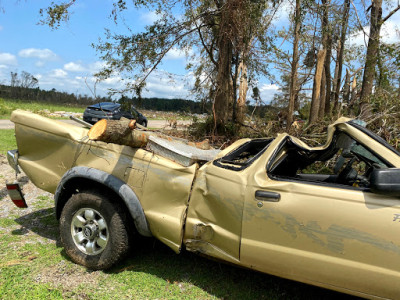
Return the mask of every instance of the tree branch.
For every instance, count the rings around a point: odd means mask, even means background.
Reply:
[[[382,19],[381,24],[385,23],[390,17],[400,9],[400,5],[399,5],[389,13],[386,17]]]
[[[202,44],[208,55],[212,63],[216,66],[218,65],[214,58],[212,53],[212,49],[209,49],[205,43],[202,35],[201,30],[199,26],[198,27],[196,22],[196,27],[198,31],[199,36]]]
[[[151,68],[147,73],[139,82],[139,83],[135,85],[138,86],[142,85],[147,78],[158,65],[164,57],[168,52],[168,51],[172,49],[172,47],[176,45],[181,39],[187,35],[188,35],[195,31],[197,29],[193,29],[184,33],[175,39],[170,45],[170,46],[165,49],[160,53],[158,58],[154,65]]]
[[[358,22],[360,27],[364,34],[364,37],[367,36],[368,36],[369,39],[369,35],[365,32],[364,28],[361,23],[358,13],[358,12],[354,3],[353,0],[350,0],[351,3],[355,11],[357,19]],[[364,42],[367,47],[367,44],[364,38],[364,41]]]

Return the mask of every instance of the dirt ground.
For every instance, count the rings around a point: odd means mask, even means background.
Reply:
[[[19,212],[19,216],[25,215],[32,212],[32,208],[21,210],[16,210],[14,205],[11,201],[7,193],[6,187],[6,182],[11,183],[16,180],[15,172],[9,165],[5,156],[0,154],[0,218],[7,217],[10,213],[11,210],[14,214]],[[23,190],[27,203],[34,203],[39,196],[52,198],[53,195],[40,189],[33,185],[33,184],[24,173],[18,175],[18,180],[23,186]]]
[[[54,208],[53,195],[34,186],[24,173],[18,175],[18,181],[23,185],[23,192],[29,208],[24,209],[20,209],[15,206],[10,199],[7,193],[6,186],[6,182],[14,182],[16,178],[14,170],[9,166],[6,157],[0,154],[0,219],[12,218],[16,220],[18,224],[12,226],[0,227],[0,230],[7,235],[21,235],[27,243],[52,244],[59,246],[60,243],[58,231],[58,225],[55,219],[54,212]],[[96,284],[100,272],[86,272],[85,269],[77,265],[67,266],[66,261],[61,261],[59,264],[41,269],[35,276],[34,281],[43,284],[47,283],[54,287],[62,286],[64,291],[69,291],[73,290],[83,282],[87,284]],[[27,253],[26,257],[13,261],[6,262],[7,267],[14,264],[20,264],[25,261],[34,260],[38,258]],[[49,224],[43,221],[47,217],[55,220]],[[0,270],[3,263],[0,258]]]

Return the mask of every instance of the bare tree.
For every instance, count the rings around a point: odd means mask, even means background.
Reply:
[[[382,0],[373,0],[371,5],[368,9],[370,9],[370,29],[367,49],[366,60],[364,68],[364,73],[363,77],[361,94],[360,99],[360,112],[362,118],[367,118],[371,116],[371,108],[368,102],[368,98],[372,93],[373,88],[373,84],[375,77],[375,70],[377,63],[378,54],[380,43],[380,34],[382,25],[395,13],[400,9],[400,5],[399,5],[389,13],[386,17],[382,18]]]
[[[339,96],[341,84],[341,80],[343,65],[344,51],[344,47],[346,39],[347,33],[348,24],[350,8],[350,0],[344,0],[343,11],[343,16],[341,20],[340,38],[338,42],[337,57],[335,72],[334,83],[334,99],[333,110],[336,111],[339,101]]]
[[[298,48],[300,32],[301,22],[301,0],[296,0],[294,19],[293,33],[294,37],[293,48],[293,54],[291,64],[291,71],[289,93],[289,101],[287,119],[287,126],[289,129],[293,122],[293,118],[295,103],[296,98],[299,91],[298,86],[298,73],[297,73],[299,58],[299,52]]]
[[[39,82],[37,78],[36,78],[31,74],[25,71],[22,71],[19,81],[20,85],[20,87],[25,88],[33,88],[37,87]]]

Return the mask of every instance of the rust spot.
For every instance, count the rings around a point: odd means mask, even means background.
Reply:
[[[194,235],[195,239],[198,239],[207,241],[212,239],[214,234],[214,230],[212,229],[211,225],[206,225],[201,223],[199,224],[194,225]]]

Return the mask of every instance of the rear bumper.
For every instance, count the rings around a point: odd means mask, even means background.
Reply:
[[[18,166],[18,150],[16,149],[14,150],[9,150],[7,153],[7,159],[10,166],[14,169],[17,174],[21,173]]]

